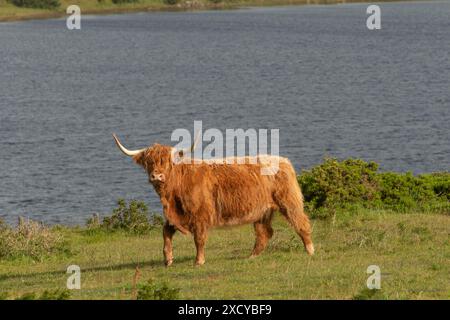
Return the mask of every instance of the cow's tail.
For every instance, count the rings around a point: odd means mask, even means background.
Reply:
[[[291,164],[284,166],[280,173],[280,178],[283,178],[279,182],[276,194],[276,201],[280,209],[280,211],[283,215],[294,228],[296,232],[301,238],[304,244],[306,250],[309,255],[314,254],[314,246],[311,237],[312,230],[308,216],[304,213],[303,196],[299,185],[297,179],[295,171]]]

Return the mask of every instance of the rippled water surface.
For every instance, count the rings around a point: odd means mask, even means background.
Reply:
[[[142,169],[133,164],[116,149],[110,133],[116,132],[127,146],[140,148],[156,142],[170,144],[170,133],[177,128],[193,129],[193,120],[203,120],[203,128],[280,128],[280,153],[290,158],[299,171],[317,164],[327,155],[343,158],[358,157],[379,162],[384,170],[411,171],[416,173],[450,169],[450,2],[424,3],[382,3],[382,31],[369,31],[366,27],[366,4],[247,9],[231,11],[175,13],[155,13],[82,17],[82,31],[67,31],[64,19],[0,24],[0,217],[12,222],[22,215],[52,223],[82,223],[94,212],[109,213],[119,197],[145,199],[153,210],[161,211],[159,203]]]

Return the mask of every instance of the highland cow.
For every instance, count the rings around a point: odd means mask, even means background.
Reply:
[[[308,254],[312,255],[314,251],[309,220],[303,209],[303,198],[293,166],[287,158],[277,157],[278,169],[273,175],[261,175],[261,167],[267,165],[264,161],[249,161],[256,160],[249,157],[244,162],[231,164],[226,161],[191,160],[173,161],[174,156],[181,157],[191,150],[176,150],[172,147],[158,144],[139,150],[127,150],[114,135],[117,145],[124,154],[132,157],[135,162],[143,167],[147,172],[150,182],[159,196],[163,207],[163,211],[166,221],[163,227],[164,246],[163,250],[166,267],[173,263],[172,244],[172,237],[177,230],[184,234],[192,233],[197,251],[195,265],[202,265],[205,261],[204,249],[208,231],[212,227],[237,225],[253,223],[256,235],[256,240],[251,257],[257,256],[264,250],[273,234],[271,224],[274,213],[278,211],[288,220],[302,240]],[[276,156],[264,155],[260,159],[269,159]]]

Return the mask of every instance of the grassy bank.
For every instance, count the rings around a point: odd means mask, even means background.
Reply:
[[[254,259],[248,259],[254,241],[253,230],[250,225],[229,229],[219,229],[212,232],[207,244],[207,263],[201,267],[193,267],[195,248],[191,237],[177,234],[174,239],[175,264],[169,268],[164,268],[162,256],[162,240],[160,228],[154,228],[143,236],[125,232],[89,232],[82,228],[58,228],[70,246],[70,253],[60,252],[38,262],[27,258],[0,261],[0,295],[14,299],[30,292],[40,296],[46,290],[64,290],[67,279],[66,268],[73,263],[81,266],[81,290],[70,290],[70,299],[132,299],[136,297],[133,281],[138,289],[152,277],[157,285],[167,284],[168,288],[179,288],[178,298],[193,299],[357,299],[448,299],[450,295],[450,285],[448,278],[450,271],[450,216],[434,214],[394,214],[382,211],[362,211],[355,215],[339,215],[335,220],[314,220],[314,239],[317,251],[313,258],[306,255],[300,240],[282,218],[277,217],[274,223],[275,232],[268,248],[262,255]],[[377,264],[382,271],[381,290],[370,291],[366,290],[367,266]]]
[[[114,299],[157,298],[212,299],[447,299],[450,295],[450,232],[450,173],[445,172],[417,175],[408,173],[380,172],[376,163],[353,159],[342,160],[326,159],[323,163],[309,170],[303,171],[298,178],[305,197],[305,207],[312,220],[316,254],[310,258],[305,252],[301,241],[290,226],[278,215],[273,223],[275,232],[266,251],[258,258],[248,259],[254,243],[253,225],[213,230],[210,234],[206,250],[206,264],[201,267],[193,267],[195,248],[192,237],[176,234],[174,240],[174,266],[164,268],[162,250],[162,217],[151,213],[143,202],[119,200],[118,205],[111,214],[103,217],[93,216],[84,227],[44,226],[39,223],[22,219],[16,228],[0,223],[0,299],[35,298]],[[65,290],[67,278],[66,270],[69,265],[78,265],[81,269],[81,290]],[[382,273],[381,290],[367,290],[367,267],[378,264]]]
[[[27,8],[17,7],[7,0],[0,0],[0,21],[9,21],[54,18],[66,16],[66,8],[70,5],[79,5],[81,9],[82,14],[105,14],[152,11],[191,10],[218,9],[227,9],[254,6],[298,5],[307,4],[329,4],[359,2],[370,2],[365,0],[221,0],[174,0],[176,4],[168,4],[167,0],[140,0],[137,2],[116,4],[109,0],[98,1],[96,0],[60,0],[60,6],[53,9],[47,9]],[[394,0],[379,0],[376,2],[389,2]]]

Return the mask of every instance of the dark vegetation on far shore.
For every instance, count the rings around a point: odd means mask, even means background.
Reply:
[[[58,8],[62,5],[61,0],[5,0],[17,7],[27,8],[48,9],[54,9]],[[305,0],[303,1],[298,1],[308,4],[330,4],[351,2],[355,2],[358,0]],[[145,0],[110,0],[111,3],[115,5],[132,4],[149,2]],[[175,5],[184,1],[180,0],[161,0],[162,3],[169,5]],[[240,1],[226,0],[205,0],[212,3],[233,2],[238,2]],[[108,0],[91,0],[91,2],[95,2],[100,5],[104,5],[108,3]],[[188,3],[196,3],[200,5],[203,1],[197,1],[193,0]],[[270,1],[260,1],[261,5],[265,2],[270,3]],[[66,1],[62,0],[65,4]]]
[[[30,8],[47,9],[51,9],[58,8],[61,4],[59,0],[8,0],[9,2],[18,7]]]
[[[42,19],[66,16],[66,8],[71,5],[79,5],[82,14],[106,14],[149,11],[197,10],[214,9],[227,9],[256,6],[269,6],[315,4],[336,4],[360,2],[371,2],[368,0],[0,0],[0,21],[9,21],[33,19]],[[408,1],[406,0],[380,0],[377,2]]]

